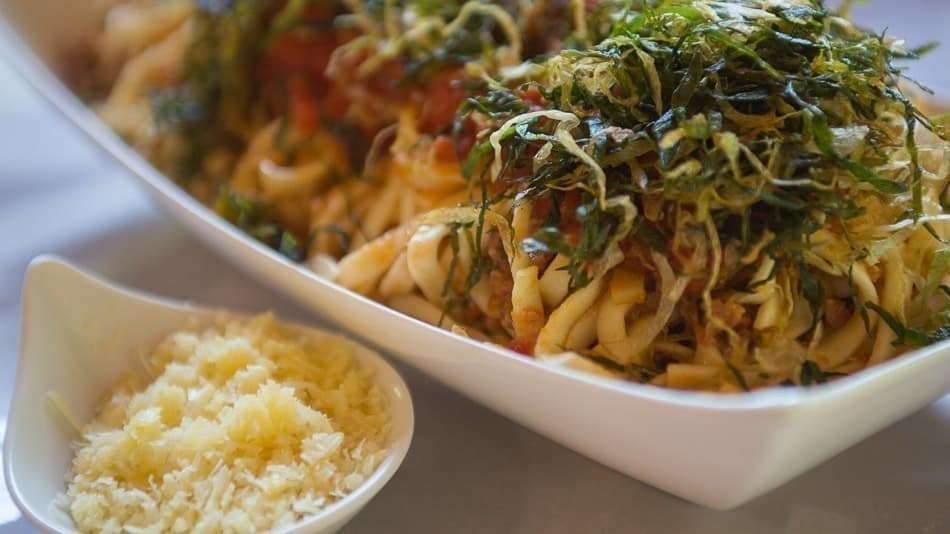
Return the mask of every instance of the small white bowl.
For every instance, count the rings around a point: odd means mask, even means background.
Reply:
[[[56,258],[42,257],[32,261],[25,278],[19,366],[3,451],[4,473],[11,496],[26,518],[46,532],[76,532],[75,526],[68,514],[54,503],[65,487],[65,477],[73,456],[72,443],[77,436],[48,402],[48,392],[56,392],[79,420],[89,421],[108,390],[134,369],[135,363],[129,356],[136,350],[156,345],[166,335],[185,326],[191,320],[209,324],[221,311],[205,309],[129,291],[87,274]],[[409,391],[399,374],[377,353],[354,343],[354,356],[361,366],[374,370],[376,382],[388,400],[392,425],[389,437],[390,453],[364,485],[318,513],[279,532],[331,532],[339,529],[367,504],[395,473],[409,449],[414,425],[413,409]],[[300,327],[319,336],[328,333]]]

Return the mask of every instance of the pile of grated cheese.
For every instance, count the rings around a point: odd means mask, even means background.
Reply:
[[[252,532],[286,526],[316,512],[360,486],[387,456],[386,437],[390,423],[386,402],[369,372],[355,363],[352,343],[334,336],[313,337],[277,323],[270,314],[247,320],[223,320],[205,332],[183,331],[165,338],[147,360],[151,382],[134,376],[112,393],[94,420],[82,431],[63,502],[81,532]]]

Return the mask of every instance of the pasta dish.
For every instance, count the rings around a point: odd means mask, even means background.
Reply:
[[[833,11],[818,0],[506,0],[502,2],[403,0],[111,0],[96,34],[64,61],[64,76],[114,129],[189,193],[258,240],[333,281],[419,319],[535,358],[658,386],[724,392],[825,382],[950,336],[950,248],[946,248],[950,159],[946,117],[928,115],[909,95],[900,64],[928,51],[853,25],[845,7]]]

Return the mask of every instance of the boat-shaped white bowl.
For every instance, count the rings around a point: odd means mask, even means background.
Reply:
[[[939,398],[950,386],[950,344],[935,345],[836,382],[808,389],[777,389],[729,396],[673,391],[591,376],[547,365],[498,347],[469,340],[408,317],[336,285],[291,262],[239,231],[183,192],[120,139],[51,74],[39,59],[72,41],[85,16],[79,3],[51,0],[38,0],[30,3],[0,0],[10,21],[15,21],[22,36],[34,31],[25,41],[8,27],[0,33],[2,43],[19,72],[74,124],[125,167],[169,215],[244,269],[309,308],[475,400],[521,424],[603,464],[683,498],[716,509],[729,509],[759,496]],[[67,25],[46,24],[49,6],[75,11]]]
[[[3,463],[8,489],[18,507],[33,524],[48,532],[76,532],[72,519],[55,502],[65,488],[65,479],[73,454],[72,443],[78,436],[48,399],[51,392],[58,396],[77,421],[90,421],[103,398],[125,375],[141,371],[133,355],[156,344],[167,335],[186,326],[211,324],[223,312],[145,295],[110,284],[52,257],[35,259],[27,273],[24,288],[20,363],[4,442]],[[388,403],[392,425],[387,440],[389,454],[361,487],[314,515],[278,532],[295,533],[335,532],[364,507],[393,476],[408,452],[415,422],[410,394],[402,378],[379,354],[346,339],[353,348],[353,356],[361,367],[371,370]],[[301,330],[314,337],[340,336],[299,326]]]

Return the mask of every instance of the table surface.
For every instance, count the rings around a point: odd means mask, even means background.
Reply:
[[[345,528],[344,532],[643,532],[784,533],[950,532],[950,396],[881,432],[781,488],[738,509],[719,513],[690,504],[612,471],[512,423],[405,366],[399,365],[415,398],[417,425],[412,450],[391,483]],[[0,434],[4,428],[17,358],[20,294],[23,273],[30,259],[41,253],[55,253],[128,286],[166,296],[250,312],[274,309],[282,318],[317,323],[321,320],[231,266],[158,211],[122,170],[94,148],[0,63],[0,244],[0,398]],[[890,26],[890,33],[950,41],[950,1],[878,1],[873,8],[859,8],[858,17],[877,27]],[[931,86],[950,88],[950,45],[913,69],[913,75]],[[0,533],[31,531],[0,484]]]

